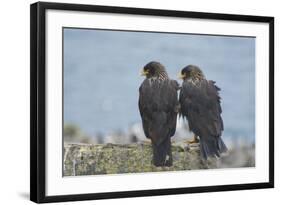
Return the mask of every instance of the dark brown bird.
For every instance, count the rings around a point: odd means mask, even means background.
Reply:
[[[146,76],[146,78],[141,85],[139,89],[139,109],[142,120],[143,129],[145,134],[147,138],[151,139],[153,152],[153,164],[156,166],[172,166],[171,140],[170,139],[175,133],[176,128],[178,107],[177,91],[179,88],[178,83],[174,80],[169,79],[168,75],[163,65],[158,62],[153,61],[147,64],[143,69],[142,75]]]
[[[205,160],[209,157],[219,157],[222,152],[226,152],[227,149],[221,137],[223,129],[223,121],[221,115],[222,111],[220,103],[221,99],[219,95],[220,88],[216,86],[214,81],[207,80],[204,75],[200,68],[194,65],[189,65],[181,70],[180,77],[183,81],[179,99],[180,104],[181,108],[180,111],[180,115],[187,119],[189,126],[190,130],[194,133],[194,139],[190,143],[198,142],[200,139],[200,149],[201,155]]]

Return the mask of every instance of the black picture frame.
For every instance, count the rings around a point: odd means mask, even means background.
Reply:
[[[274,188],[274,17],[257,16],[209,13],[151,9],[137,8],[117,7],[90,5],[75,4],[55,3],[39,2],[31,5],[30,10],[30,200],[39,203],[84,200],[91,200],[117,198],[161,195],[180,194],[206,192],[240,190],[251,189],[270,188]],[[46,32],[45,28],[46,22],[46,9],[75,11],[128,14],[135,15],[165,16],[173,17],[203,19],[228,20],[233,21],[261,22],[269,24],[269,104],[269,173],[269,181],[261,183],[254,183],[234,185],[209,186],[186,188],[178,188],[151,190],[100,193],[79,194],[71,195],[46,196],[46,167],[45,163],[46,155],[46,130],[45,126],[46,108],[46,82],[45,78],[46,70],[45,66],[46,62],[45,55],[45,38]]]

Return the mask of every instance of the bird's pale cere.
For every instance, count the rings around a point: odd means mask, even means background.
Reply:
[[[181,73],[183,72],[179,72],[178,74],[178,78],[184,80],[186,77],[186,75],[184,74]]]
[[[155,61],[149,62],[151,63],[146,64],[142,70],[141,74],[142,76],[146,76],[146,78],[153,78],[168,79],[168,76],[164,66],[160,63]]]
[[[150,73],[149,72],[144,70],[145,69],[142,69],[141,74],[141,76],[146,76]]]

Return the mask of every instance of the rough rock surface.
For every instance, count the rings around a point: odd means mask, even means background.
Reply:
[[[173,143],[172,147],[173,161],[173,167],[156,167],[151,164],[152,156],[152,149],[150,143],[142,142],[143,143],[127,144],[123,145],[119,144],[64,144],[64,176],[92,175],[103,174],[135,173],[140,172],[170,171],[183,170],[189,170],[202,169],[217,168],[217,163],[216,159],[211,159],[207,161],[201,160],[198,143],[188,147],[186,143],[177,144]]]

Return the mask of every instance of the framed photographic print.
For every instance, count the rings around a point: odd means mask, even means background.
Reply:
[[[274,17],[222,14],[166,10],[39,2],[31,5],[31,140],[30,197],[33,202],[49,202],[115,198],[250,189],[274,188]]]

